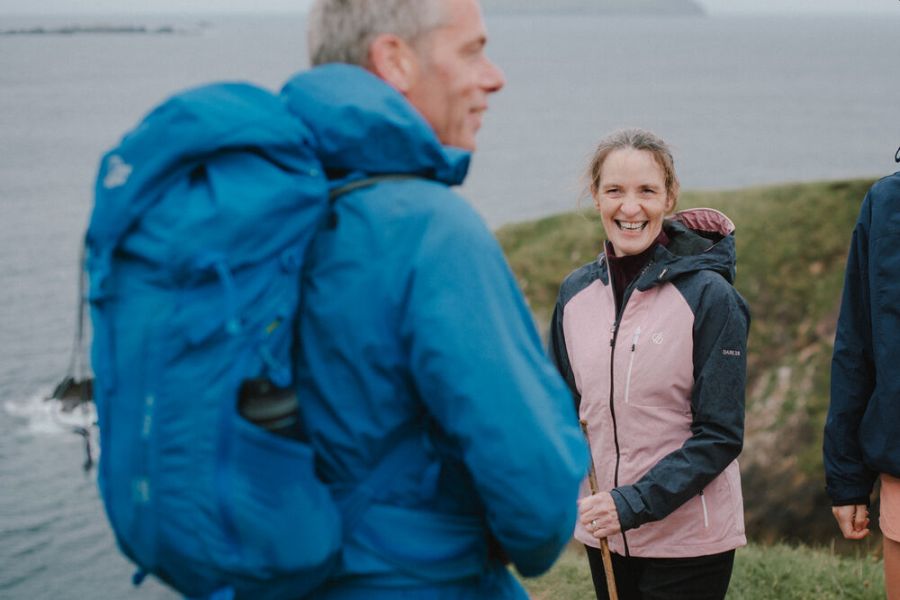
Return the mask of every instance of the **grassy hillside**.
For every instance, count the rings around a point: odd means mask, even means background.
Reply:
[[[770,542],[782,540],[827,544],[836,532],[824,492],[821,453],[822,430],[827,409],[830,359],[847,249],[860,204],[872,179],[757,188],[737,191],[684,193],[678,207],[707,206],[722,210],[735,222],[738,263],[736,286],[751,306],[752,320],[749,344],[747,411],[745,448],[741,458],[748,533],[753,539]],[[602,227],[591,211],[561,215],[502,228],[497,233],[542,331],[546,331],[559,283],[570,270],[593,259],[601,248]]]
[[[879,600],[883,598],[883,576],[881,563],[876,558],[864,556],[842,557],[829,550],[781,545],[767,546],[752,545],[737,550],[734,569],[727,600]],[[587,560],[582,549],[573,544],[549,572],[540,578],[525,580],[524,584],[533,600],[586,600],[594,597]]]

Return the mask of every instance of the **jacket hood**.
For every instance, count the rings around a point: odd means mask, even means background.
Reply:
[[[326,170],[336,174],[334,179],[347,173],[362,172],[367,174],[400,173],[415,174],[451,185],[460,185],[467,174],[471,153],[464,150],[442,145],[430,125],[399,92],[370,72],[360,67],[342,64],[331,64],[314,68],[297,75],[284,86],[281,93],[288,109],[312,131],[316,146],[315,151]]]
[[[658,248],[654,257],[654,266],[651,270],[654,274],[654,282],[667,281],[685,273],[703,270],[709,270],[719,273],[730,283],[734,284],[736,258],[734,236],[735,227],[733,222],[724,214],[714,209],[706,208],[697,208],[678,212],[664,222],[663,227],[671,242],[664,248]],[[640,289],[648,289],[653,283],[645,280],[639,284]]]

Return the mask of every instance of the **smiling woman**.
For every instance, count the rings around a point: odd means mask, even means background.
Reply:
[[[608,538],[616,587],[624,598],[724,598],[730,580],[735,548],[745,544],[740,476],[736,458],[742,447],[748,308],[731,284],[734,276],[734,225],[725,215],[710,209],[687,210],[665,218],[676,204],[679,186],[670,149],[651,132],[631,129],[617,132],[600,141],[589,169],[590,190],[608,240],[600,259],[576,270],[562,283],[551,327],[551,354],[574,396],[580,419],[586,424],[598,481],[597,490],[582,489],[575,537],[586,546],[598,599],[606,597],[607,583],[599,549]]]
[[[663,217],[673,210],[677,201],[678,185],[671,156],[666,147],[654,136],[638,130],[626,131],[603,142],[597,152],[591,166],[591,191],[595,206],[600,213],[603,226],[617,257],[640,254],[650,247],[662,230]]]

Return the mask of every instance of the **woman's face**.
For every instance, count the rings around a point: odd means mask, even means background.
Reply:
[[[604,230],[617,256],[623,256],[640,254],[652,244],[661,231],[663,219],[673,206],[674,201],[666,192],[664,171],[649,151],[621,148],[609,153],[601,167],[598,187],[594,197],[595,206],[600,213]]]

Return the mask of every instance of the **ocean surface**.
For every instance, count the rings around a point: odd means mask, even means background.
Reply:
[[[303,17],[173,17],[0,18],[0,29],[96,25],[175,26],[173,34],[0,35],[0,410],[0,598],[171,598],[175,595],[150,579],[136,592],[130,586],[131,566],[118,552],[99,503],[94,472],[83,473],[84,445],[71,426],[90,422],[92,415],[60,414],[55,404],[41,401],[68,365],[75,325],[78,250],[90,210],[93,179],[99,156],[156,103],[178,89],[222,79],[251,81],[274,89],[306,64]],[[895,171],[894,153],[900,143],[900,80],[896,56],[900,18],[646,18],[497,16],[489,18],[489,54],[505,70],[508,86],[492,100],[468,182],[462,190],[492,227],[574,209],[581,193],[581,174],[598,137],[620,126],[643,126],[658,132],[673,145],[684,189],[726,189],[779,182],[876,176]],[[784,223],[773,213],[772,226],[802,227],[803,223]]]

